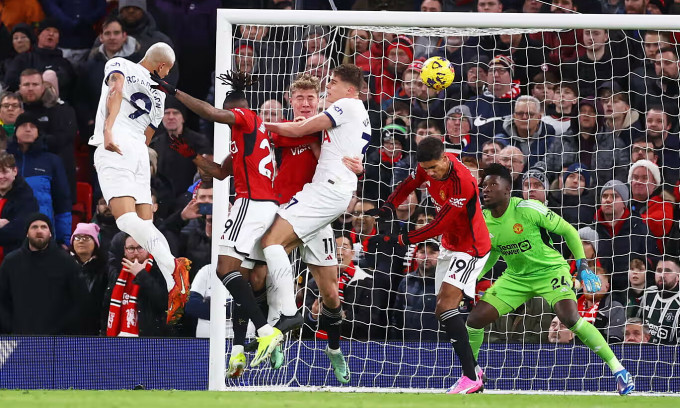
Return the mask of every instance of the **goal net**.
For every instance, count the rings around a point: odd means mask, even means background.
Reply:
[[[431,222],[437,211],[425,188],[416,190],[397,210],[398,221],[387,224],[362,215],[365,210],[384,203],[393,188],[416,168],[415,149],[423,137],[436,136],[479,178],[487,165],[497,162],[512,170],[514,196],[539,200],[579,230],[589,261],[604,283],[600,294],[587,294],[575,288],[580,314],[598,328],[636,380],[637,390],[659,393],[680,392],[677,347],[680,303],[677,293],[677,241],[679,153],[678,128],[678,55],[673,31],[680,25],[674,18],[645,16],[520,14],[272,11],[219,10],[216,75],[233,68],[252,73],[258,83],[246,93],[250,104],[267,122],[294,118],[287,101],[289,84],[301,72],[311,73],[325,84],[332,69],[342,63],[356,63],[366,74],[361,96],[368,109],[373,133],[364,158],[365,174],[346,213],[333,223],[341,266],[338,273],[344,314],[341,346],[352,371],[351,387],[411,390],[445,390],[461,375],[460,365],[435,316],[434,270],[441,247],[438,238],[385,253],[376,248],[375,234],[411,231]],[[525,391],[615,391],[615,382],[606,365],[565,327],[542,298],[536,296],[488,327],[479,360],[489,379],[486,389]],[[286,364],[279,370],[249,368],[239,381],[226,383],[227,389],[238,386],[339,387],[324,353],[327,341],[317,325],[319,291],[303,263],[293,255],[299,304],[305,317],[304,329],[289,335],[285,344]],[[210,389],[224,389],[224,351],[230,349],[230,339],[224,340],[224,294],[213,294],[210,359]],[[452,85],[440,93],[425,87],[419,77],[422,61],[434,55],[449,59],[456,74]],[[501,261],[477,284],[480,295],[505,271]],[[215,158],[226,156],[228,127],[217,127]],[[573,259],[562,237],[545,230],[545,236],[567,260]],[[226,206],[215,206],[214,223],[217,229],[227,219]],[[229,193],[225,183],[216,183],[215,202],[226,202]],[[214,102],[220,107],[226,88],[217,82]],[[467,299],[460,312],[469,313],[476,299]]]

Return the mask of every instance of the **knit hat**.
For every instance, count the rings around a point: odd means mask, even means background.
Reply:
[[[610,180],[603,186],[600,195],[600,201],[605,191],[612,189],[621,196],[622,200],[627,203],[629,200],[629,192],[628,188],[625,184],[618,180]]]
[[[474,57],[469,61],[464,64],[463,69],[463,74],[465,78],[469,70],[474,67],[478,67],[482,69],[486,72],[488,72],[489,64],[490,60],[488,56],[484,55],[480,55]]]
[[[452,108],[446,113],[446,117],[448,118],[450,117],[454,117],[454,115],[460,115],[461,118],[467,118],[468,121],[471,128],[473,125],[473,120],[471,116],[471,112],[469,107],[465,105],[457,105]]]
[[[509,69],[511,76],[513,76],[514,72],[514,67],[513,69],[514,64],[512,58],[509,56],[502,55],[498,55],[493,58],[489,64],[490,66],[499,65],[508,69]]]
[[[648,3],[652,5],[654,5],[658,7],[662,14],[667,14],[669,11],[670,5],[674,2],[671,0],[649,0]]]
[[[408,131],[406,127],[398,124],[390,124],[383,127],[382,132],[382,141],[388,141],[395,140],[399,142],[404,150],[408,150],[406,143],[408,135]]]
[[[414,51],[414,47],[412,39],[410,37],[403,35],[399,35],[387,48],[385,55],[389,55],[390,51],[395,48],[400,48],[406,52],[409,57],[409,60],[413,61]]]
[[[549,183],[546,174],[546,163],[542,161],[537,162],[523,174],[522,181],[523,182],[530,178],[534,178],[538,180],[543,184],[546,191],[549,189]]]
[[[597,87],[597,92],[598,96],[600,96],[603,90],[608,90],[613,94],[617,94],[623,92],[623,90],[621,86],[618,82],[614,81],[606,81]]]
[[[39,122],[37,118],[32,114],[27,112],[23,112],[25,113],[20,114],[17,118],[14,125],[16,130],[17,129],[22,125],[26,123],[31,123],[35,125],[37,127],[39,127]]]
[[[137,7],[141,9],[146,12],[147,10],[147,4],[146,0],[120,0],[119,3],[119,10],[120,10],[126,7]]]
[[[17,32],[20,32],[26,35],[29,39],[32,44],[36,42],[35,37],[34,31],[28,24],[24,23],[20,23],[16,25],[15,25],[11,32],[12,36]]]
[[[583,241],[590,243],[593,247],[596,253],[598,249],[598,243],[599,237],[597,231],[590,227],[583,227],[578,230],[579,238]]]
[[[256,56],[255,50],[253,46],[249,44],[245,43],[237,43],[237,45],[235,48],[234,55],[239,55],[241,51],[242,50],[246,49],[250,49],[252,52],[254,57],[255,56]]]
[[[71,245],[73,245],[75,235],[87,235],[92,237],[97,247],[100,245],[99,240],[99,234],[100,228],[97,224],[91,223],[78,223],[75,230],[71,236]]]
[[[51,17],[48,17],[39,23],[38,28],[38,34],[39,34],[44,30],[47,28],[55,28],[60,31],[60,24],[59,20],[56,19]]]
[[[410,71],[414,71],[418,73],[420,73],[422,70],[424,63],[425,62],[421,59],[417,59],[417,60],[412,61],[406,69],[405,72]]]
[[[182,115],[185,119],[187,114],[186,108],[177,98],[171,95],[167,95],[165,101],[164,109],[175,109],[179,111]]]
[[[50,219],[47,215],[40,213],[37,212],[32,214],[27,218],[26,227],[26,233],[28,233],[28,231],[31,225],[36,221],[44,221],[48,226],[52,235],[54,235],[54,231],[52,223]]]
[[[580,163],[572,163],[566,170],[563,175],[563,182],[565,182],[570,174],[574,173],[578,173],[584,177],[585,181],[586,187],[590,186],[591,176],[590,171],[587,166]]]
[[[655,180],[657,185],[661,185],[661,176],[659,168],[656,164],[646,159],[642,159],[635,162],[631,167],[628,174],[628,183],[630,183],[632,179],[632,175],[634,170],[639,167],[646,167],[651,173]]]

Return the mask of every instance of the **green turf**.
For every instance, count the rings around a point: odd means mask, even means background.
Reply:
[[[606,408],[652,406],[656,408],[677,407],[680,402],[677,398],[665,397],[642,397],[551,395],[516,395],[482,394],[459,396],[440,394],[402,394],[305,392],[194,392],[172,391],[72,391],[0,391],[0,408],[24,407],[77,408],[83,407],[92,408],[125,407],[138,408],[249,408],[262,407],[285,408],[352,408],[413,407],[434,408],[438,407],[523,408],[538,407],[561,408],[592,408],[601,407]]]

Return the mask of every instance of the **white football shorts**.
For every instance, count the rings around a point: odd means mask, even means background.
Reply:
[[[442,248],[439,255],[435,277],[435,293],[439,293],[442,283],[446,283],[461,289],[466,296],[474,299],[477,279],[489,257],[489,253],[482,257],[475,257],[463,252],[456,252]]]
[[[104,144],[100,144],[96,149],[94,155],[94,163],[103,196],[107,203],[113,198],[129,196],[134,198],[137,204],[152,204],[150,180],[150,163],[148,149],[146,144],[130,137],[115,139],[123,155],[105,149]]]
[[[233,257],[242,261],[241,267],[252,269],[257,261],[265,262],[260,242],[261,238],[274,221],[279,206],[273,201],[258,201],[242,198],[238,198],[233,205],[220,238],[218,254]]]

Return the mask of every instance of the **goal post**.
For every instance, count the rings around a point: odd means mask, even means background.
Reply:
[[[246,93],[254,111],[267,99],[277,99],[284,105],[281,115],[290,115],[283,98],[291,79],[298,73],[314,69],[323,78],[344,58],[351,29],[427,38],[444,37],[444,45],[426,41],[425,56],[445,54],[446,38],[450,36],[478,37],[508,34],[528,34],[578,29],[680,31],[680,20],[670,15],[638,15],[459,13],[219,9],[217,15],[216,76],[234,67],[237,44],[255,47],[247,64],[259,78],[259,95]],[[383,304],[363,304],[357,297],[352,309],[359,317],[364,309],[373,307],[369,322],[351,321],[352,329],[343,332],[343,349],[351,364],[354,387],[376,387],[388,389],[441,389],[451,385],[450,378],[461,374],[453,351],[442,334],[438,334],[433,309],[409,315],[422,330],[400,327],[409,317],[408,293],[399,293],[401,280],[418,272],[417,248],[409,247],[403,256],[393,257],[388,271],[376,267],[379,255],[368,250],[370,246],[360,239],[352,243],[356,264],[368,270],[371,297],[379,290],[387,293]],[[480,358],[493,379],[492,388],[501,390],[544,391],[613,391],[612,382],[606,366],[581,343],[563,347],[547,341],[550,308],[534,298],[510,318],[495,324],[487,333]],[[225,385],[225,316],[226,290],[213,272],[212,277],[209,376],[208,389],[214,390],[230,389],[235,386],[286,387],[321,387],[338,386],[322,351],[323,340],[308,323],[300,338],[289,338],[286,344],[287,363],[278,373],[265,368],[249,369],[242,380]],[[452,98],[448,92],[435,97],[424,91],[406,95],[406,105],[397,103],[397,94],[382,98],[373,92],[380,76],[371,71],[368,100],[375,135],[369,151],[380,152],[384,120],[416,118],[406,125],[410,149],[403,145],[404,157],[413,154],[418,135],[417,124],[437,121],[442,139],[446,137],[446,120],[450,107],[467,102],[461,94]],[[678,346],[624,345],[614,345],[614,352],[640,376],[643,390],[658,393],[680,392],[680,384],[673,378],[680,374],[676,368]],[[627,176],[631,159],[620,161],[616,152],[628,151],[635,136],[629,136],[628,145],[612,143],[592,163],[607,155],[607,166],[590,169],[589,177],[593,200],[578,202],[577,208],[590,208],[594,214],[600,203],[600,192],[606,180]],[[598,125],[602,128],[612,121],[611,139],[620,137],[619,120],[613,112],[604,112],[599,95],[580,95],[577,88],[573,110],[550,122],[548,111],[550,103],[560,104],[559,98],[541,100],[542,123],[569,126],[566,122],[577,123],[581,97],[594,96]],[[228,214],[229,188],[229,180],[215,181],[214,194],[212,265],[217,265],[217,243]],[[581,152],[546,148],[537,155],[552,155],[556,166],[543,171],[551,184],[544,194],[563,188],[571,157],[578,157]],[[473,122],[478,113],[473,111],[470,121],[471,136],[480,138],[479,145],[460,142],[461,146],[474,145],[477,151],[468,151],[479,169],[482,159],[481,140],[495,140],[506,124],[513,127],[511,115],[499,121],[498,127],[482,139],[484,120]],[[386,199],[383,187],[392,188],[401,168],[381,173],[379,163],[365,163],[366,171],[375,170],[374,193],[369,200],[381,202]],[[569,87],[560,80],[567,68],[557,65],[558,83],[553,83],[544,75],[541,83],[533,82],[530,67],[545,72],[547,61],[537,65],[530,61],[524,67],[527,80],[520,84],[524,96],[538,84],[563,89]],[[229,126],[216,124],[214,137],[215,161],[220,162],[229,152]],[[256,26],[281,35],[245,40],[234,37],[240,26]],[[596,76],[592,83],[585,77],[567,78],[596,90],[607,81],[615,81],[620,78],[614,73],[606,78]],[[314,291],[305,289],[308,282],[305,270],[296,270],[303,289],[304,312],[308,313]],[[425,195],[418,192],[416,206],[423,207],[425,216],[435,214],[435,208]],[[304,42],[310,32],[318,32],[321,48],[308,53]],[[612,278],[622,280],[620,266],[612,254],[613,261],[603,263]],[[630,252],[638,251],[634,244],[641,240],[653,242],[658,238],[647,232],[644,236],[630,235]],[[462,43],[473,55],[494,54],[492,50],[483,50],[481,43]],[[221,107],[227,87],[215,80],[215,106]],[[574,224],[578,227],[596,224],[578,211]],[[340,233],[354,237],[353,223],[340,223]],[[625,57],[611,55],[611,69],[615,73],[615,64],[629,63]],[[324,62],[310,69],[311,57],[324,53]],[[395,300],[403,294],[406,310],[396,310]],[[531,151],[523,154],[527,169],[534,165]],[[418,228],[415,219],[404,219],[404,228]],[[633,105],[633,90],[625,89],[627,104]],[[638,119],[639,135],[645,133],[641,115]],[[638,255],[659,258],[651,249]],[[412,298],[427,305],[427,294]],[[347,282],[361,288],[362,283],[350,277]],[[482,65],[479,59],[458,64]],[[487,80],[478,92],[489,92]],[[630,40],[642,48],[642,38]],[[357,323],[367,323],[365,335]],[[402,264],[404,276],[395,276]],[[433,108],[438,99],[442,99],[442,106]],[[457,77],[455,83],[459,84],[467,79]],[[567,72],[580,74],[578,67]],[[644,108],[652,106],[643,98]],[[397,104],[408,111],[400,113]],[[426,134],[437,131],[426,127]],[[368,191],[365,180],[360,187]],[[677,127],[676,111],[672,119]],[[632,132],[632,125],[623,130]]]

